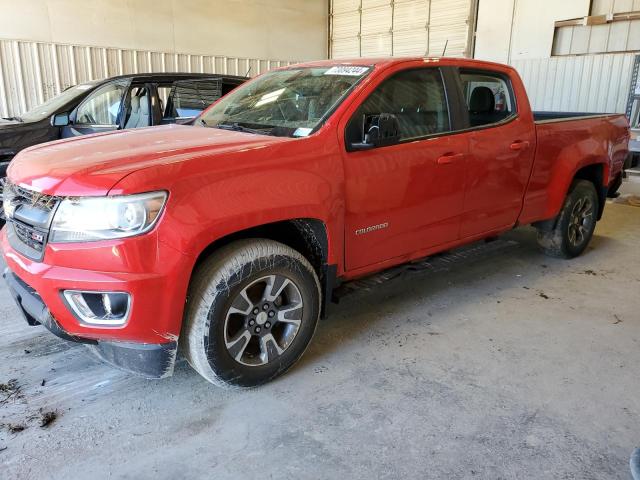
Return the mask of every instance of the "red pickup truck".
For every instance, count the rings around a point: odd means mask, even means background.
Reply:
[[[114,365],[152,378],[171,375],[178,348],[205,379],[220,385],[255,386],[285,372],[303,354],[336,286],[343,282],[477,240],[495,236],[520,225],[534,224],[542,250],[556,257],[572,258],[584,251],[603,212],[609,184],[618,175],[627,154],[628,124],[623,115],[535,115],[518,74],[508,66],[471,60],[416,58],[318,62],[292,66],[262,75],[222,98],[199,117],[194,126],[168,126],[62,140],[24,150],[10,164],[3,205],[8,221],[0,236],[9,288],[30,325],[41,324],[63,338],[88,344],[100,357]]]

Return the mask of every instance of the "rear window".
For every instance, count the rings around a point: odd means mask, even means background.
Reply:
[[[515,115],[516,111],[510,80],[505,76],[496,72],[484,71],[469,71],[461,70],[460,76],[466,103],[469,113],[469,119],[471,127],[477,127],[499,123]]]
[[[159,95],[162,102],[163,110],[163,119],[169,119],[192,118],[197,116],[204,110],[222,96],[223,92],[222,79],[198,79],[196,80],[186,80],[176,81],[171,86],[163,85],[158,88]]]

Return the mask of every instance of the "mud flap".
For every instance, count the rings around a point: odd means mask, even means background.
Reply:
[[[168,377],[173,374],[177,351],[177,341],[164,344],[146,344],[122,342],[100,342],[95,345],[87,346],[99,359],[121,370],[150,379],[158,379]]]

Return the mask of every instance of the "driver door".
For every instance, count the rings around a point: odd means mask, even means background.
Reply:
[[[62,138],[66,138],[81,135],[103,132],[114,131],[121,127],[123,112],[123,100],[131,80],[118,80],[107,84],[97,89],[90,95],[72,112],[69,125],[63,128],[62,134]]]
[[[357,109],[349,121],[345,133],[346,143],[362,141],[364,129],[372,115],[393,114],[398,119],[400,138],[395,144],[364,150],[345,152],[344,157],[346,204],[345,224],[346,270],[354,270],[398,257],[409,257],[414,253],[458,239],[464,196],[464,164],[467,151],[466,135],[454,135],[442,71],[435,66],[398,71],[382,82]]]

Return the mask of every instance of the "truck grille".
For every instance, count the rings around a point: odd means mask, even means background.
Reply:
[[[52,218],[61,198],[36,192],[13,184],[5,180],[3,184],[3,195],[4,211],[7,223],[7,234],[9,242],[13,248],[30,259],[38,261],[42,260],[49,233]]]
[[[41,234],[34,229],[27,226],[18,222],[13,221],[12,225],[15,231],[16,236],[22,243],[39,252],[42,252],[44,248],[44,235]]]

